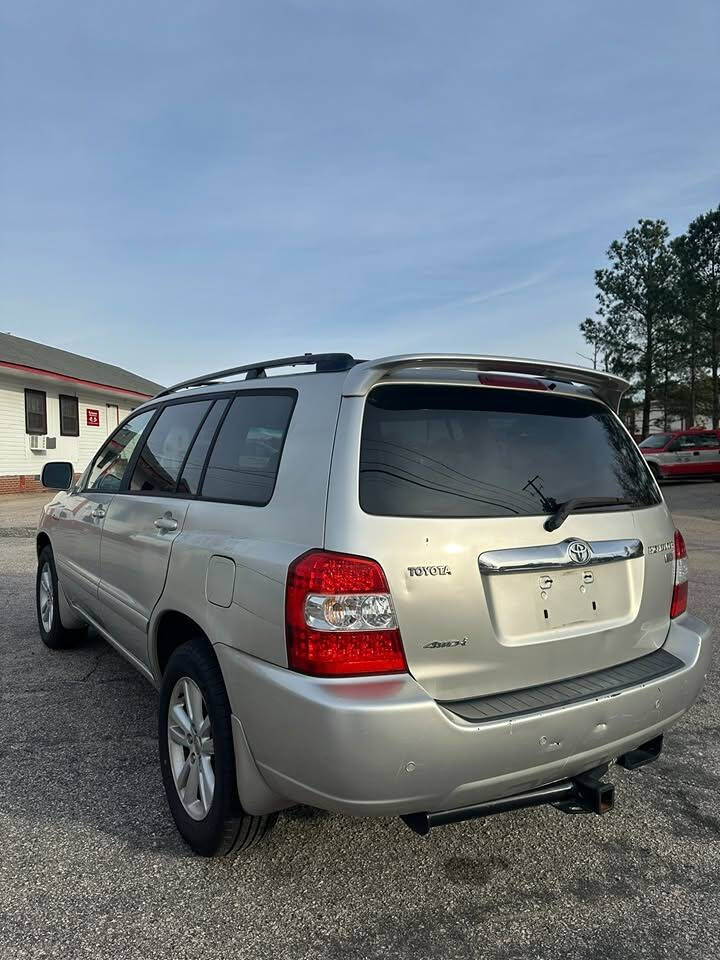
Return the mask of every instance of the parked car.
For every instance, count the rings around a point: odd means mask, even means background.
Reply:
[[[687,611],[687,551],[654,479],[615,411],[628,384],[612,375],[559,364],[476,356],[403,356],[360,362],[345,354],[318,354],[234,368],[180,383],[135,410],[101,448],[76,483],[69,463],[46,464],[42,482],[60,491],[43,511],[37,535],[37,609],[41,639],[53,650],[76,642],[90,624],[159,689],[159,762],[170,808],[181,835],[201,855],[227,854],[250,846],[266,833],[278,811],[299,803],[356,815],[399,815],[420,834],[440,824],[548,802],[567,812],[610,809],[614,787],[602,778],[613,761],[631,769],[657,757],[665,730],[689,709],[701,690],[711,655],[710,629]]]
[[[641,451],[657,480],[678,479],[720,478],[720,431],[696,428],[648,435],[639,445]]]

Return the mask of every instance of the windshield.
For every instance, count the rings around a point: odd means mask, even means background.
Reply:
[[[363,422],[360,463],[360,504],[367,514],[434,517],[478,517],[540,515],[554,512],[562,502],[578,497],[623,498],[640,507],[660,502],[645,462],[615,416],[600,402],[548,393],[434,385],[382,385],[368,395]]]
[[[656,434],[649,436],[639,444],[641,449],[660,449],[665,447],[665,446],[671,438],[671,434]]]

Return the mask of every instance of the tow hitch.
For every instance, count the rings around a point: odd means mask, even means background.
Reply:
[[[574,778],[560,781],[540,788],[500,799],[444,811],[403,815],[401,819],[417,834],[426,835],[433,827],[530,807],[551,804],[566,812],[591,812],[603,814],[612,808],[614,801],[614,786],[599,779],[608,770],[607,764]]]
[[[601,779],[607,771],[609,764],[604,764],[574,777],[508,797],[443,811],[414,813],[402,815],[401,819],[415,832],[421,835],[427,835],[432,827],[478,818],[525,808],[549,804],[566,813],[592,813],[603,815],[614,807],[614,785]],[[631,771],[655,760],[662,750],[663,739],[661,735],[619,757],[616,763]]]

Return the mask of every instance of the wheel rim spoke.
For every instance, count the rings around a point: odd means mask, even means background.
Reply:
[[[193,726],[195,722],[195,718],[193,714],[193,708],[190,691],[190,684],[187,679],[183,679],[182,684],[185,710],[189,717],[191,723]]]
[[[187,735],[182,727],[178,725],[169,727],[169,735],[173,742],[182,746],[187,747]]]
[[[192,733],[193,726],[190,718],[182,705],[176,704],[172,709],[171,714],[173,718],[186,735],[191,735]]]
[[[185,801],[187,805],[193,805],[199,798],[199,766],[197,761],[191,762],[185,788]]]
[[[201,752],[204,756],[209,757],[214,755],[214,741],[211,737],[201,741]]]
[[[185,789],[187,784],[192,765],[189,758],[185,760],[185,761],[177,777],[177,784],[180,789]]]
[[[196,732],[200,731],[203,721],[203,707],[204,705],[202,695],[196,684],[192,683],[189,686],[189,690],[191,713],[191,718]]]
[[[208,776],[208,770],[203,762],[199,767],[199,776],[200,798],[204,813],[207,813],[210,807],[214,790],[214,776],[210,767],[210,774],[212,777],[212,783]]]

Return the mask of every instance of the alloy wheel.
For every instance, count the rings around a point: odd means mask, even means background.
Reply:
[[[43,628],[48,635],[52,628],[54,613],[54,594],[52,576],[49,563],[45,562],[41,570],[39,586],[39,602],[40,616]]]
[[[215,789],[215,758],[212,726],[205,700],[198,685],[189,677],[181,677],[175,684],[170,698],[168,710],[168,744],[170,763],[176,790],[186,812],[193,820],[203,820],[211,807]]]

